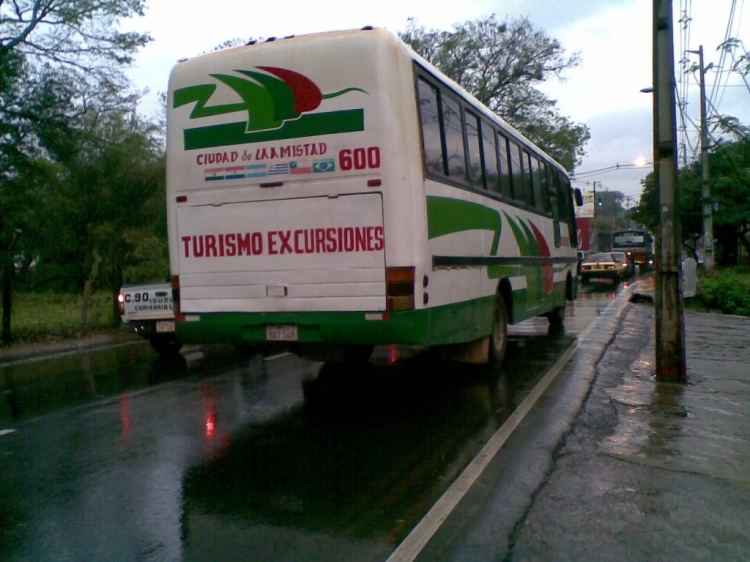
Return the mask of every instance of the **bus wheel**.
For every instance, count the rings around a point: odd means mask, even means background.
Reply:
[[[249,356],[253,355],[259,351],[258,347],[256,345],[249,343],[237,343],[232,346],[240,353],[245,356]]]
[[[561,306],[557,306],[550,312],[546,315],[550,326],[555,327],[559,327],[563,325],[565,317],[565,305]]]
[[[350,345],[345,347],[343,353],[343,361],[346,363],[360,363],[367,362],[370,358],[374,349],[373,345],[362,344],[360,345]]]
[[[503,360],[507,346],[508,328],[508,317],[507,308],[502,295],[498,294],[496,300],[493,316],[493,328],[490,341],[489,360],[489,364],[494,367],[499,367]]]
[[[180,350],[182,346],[182,343],[175,340],[173,336],[167,336],[160,335],[156,336],[152,336],[148,338],[151,345],[154,351],[159,354],[165,356],[177,354]]]

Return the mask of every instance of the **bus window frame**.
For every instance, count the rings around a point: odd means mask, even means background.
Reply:
[[[532,157],[547,174],[555,174],[559,178],[564,178],[570,189],[570,180],[564,172],[546,156],[541,155],[511,130],[507,130],[499,124],[489,121],[481,112],[443,81],[437,78],[416,61],[414,67],[414,76],[416,112],[420,136],[422,155],[421,165],[424,178],[493,198],[505,204],[553,219],[552,201],[542,193],[542,208],[529,201],[529,197],[534,197],[530,165]],[[424,150],[424,129],[420,101],[420,82],[431,89],[437,102],[443,169],[440,175],[427,166]],[[448,145],[445,132],[444,103],[446,99],[458,105],[461,124],[463,157],[463,176],[450,175],[447,156]],[[482,164],[482,184],[477,186],[471,183],[468,173],[470,164],[468,146],[466,114],[478,119],[480,156]],[[485,127],[490,128],[495,141],[496,159],[499,185],[499,191],[491,188],[486,171],[484,132]],[[565,222],[572,233],[571,240],[575,238],[574,205],[571,192],[569,203],[562,189],[557,194],[558,223]],[[519,162],[518,170],[514,162],[514,153]],[[567,219],[568,214],[573,218],[573,224]],[[558,247],[558,238],[556,233],[555,242]],[[548,195],[551,188],[548,182]]]
[[[417,110],[420,129],[421,150],[423,169],[424,174],[427,176],[433,175],[438,176],[433,170],[441,169],[443,175],[447,178],[446,164],[445,159],[446,149],[443,128],[443,121],[441,113],[440,92],[440,88],[420,76],[415,83],[415,90],[417,97]],[[437,119],[436,127],[431,126],[431,130],[436,129],[438,134],[437,144],[429,135],[425,135],[425,123],[423,120],[421,89],[422,84],[429,89],[435,102],[435,115]],[[431,140],[430,148],[435,148],[439,145],[440,150],[439,161],[435,160],[435,165],[429,165],[425,140]]]
[[[483,148],[482,125],[480,116],[468,107],[464,107],[463,110],[465,152],[466,160],[466,172],[468,181],[470,186],[476,189],[483,190],[487,190],[487,184],[485,170]],[[476,135],[475,136],[479,161],[478,162],[478,184],[475,184],[475,179],[472,174],[472,166],[473,162],[471,157],[472,151],[471,142],[471,137],[469,134],[469,118],[471,118],[475,124]]]

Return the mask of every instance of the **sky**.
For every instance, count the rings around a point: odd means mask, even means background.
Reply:
[[[121,28],[150,33],[154,41],[141,50],[128,74],[137,89],[147,91],[140,108],[145,115],[159,112],[158,95],[166,91],[170,70],[178,60],[210,51],[227,40],[276,37],[367,26],[384,27],[396,32],[404,31],[412,17],[420,27],[451,30],[455,24],[495,15],[498,21],[527,17],[533,26],[560,42],[567,54],[579,53],[581,65],[564,73],[563,80],[551,79],[540,88],[555,101],[561,114],[590,128],[591,138],[585,147],[587,155],[574,172],[574,185],[588,191],[596,180],[596,190],[621,191],[627,198],[626,205],[636,205],[641,191],[640,181],[651,170],[653,129],[651,95],[640,91],[652,83],[652,34],[653,0],[462,0],[458,2],[437,2],[433,0],[382,0],[378,2],[355,2],[344,0],[254,2],[238,0],[148,0],[145,16],[124,22]],[[715,91],[709,106],[709,116],[713,111],[738,117],[745,124],[750,124],[750,90],[736,73],[718,73],[721,52],[716,49],[727,36],[742,39],[744,49],[750,49],[750,1],[740,0],[673,0],[672,8],[677,22],[675,26],[675,60],[679,62],[685,55],[690,63],[698,63],[698,55],[683,53],[703,46],[708,92],[719,79],[726,87]],[[681,137],[681,163],[699,158],[700,97],[697,74],[685,74],[678,69],[680,95],[687,101]],[[638,168],[632,165],[640,157],[647,165]],[[733,26],[728,26],[734,5]]]

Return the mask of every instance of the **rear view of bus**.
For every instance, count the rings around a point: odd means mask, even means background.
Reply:
[[[415,308],[415,248],[424,236],[424,198],[406,186],[419,184],[419,170],[409,169],[408,161],[420,162],[418,132],[402,123],[416,123],[413,105],[401,102],[414,99],[411,61],[398,51],[397,42],[385,31],[367,29],[265,41],[217,52],[178,63],[170,76],[168,127],[167,202],[171,269],[180,340],[187,343],[288,343],[322,349],[330,346],[352,353],[366,353],[376,343],[399,342],[420,343],[421,333],[391,315]]]
[[[642,272],[652,267],[654,258],[653,251],[653,237],[648,231],[642,230],[625,230],[613,232],[613,240],[612,247],[613,251],[618,251],[625,252],[634,267],[638,267],[639,271]]]
[[[178,337],[181,342],[283,345],[301,354],[323,358],[364,359],[378,343],[441,347],[442,355],[463,361],[500,363],[505,349],[507,325],[543,315],[555,326],[563,322],[566,301],[574,298],[576,236],[570,180],[562,167],[386,30],[365,29],[277,39],[221,51],[179,63],[170,77],[167,166],[169,248]]]

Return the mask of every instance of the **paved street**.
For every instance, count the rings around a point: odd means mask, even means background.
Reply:
[[[654,310],[651,304],[630,304],[624,311],[618,326],[597,363],[591,388],[562,439],[549,450],[548,471],[532,484],[523,480],[534,471],[508,458],[498,459],[492,476],[482,480],[484,487],[505,481],[510,471],[529,486],[525,504],[514,520],[503,523],[504,513],[514,506],[508,487],[485,488],[483,499],[469,498],[461,511],[460,531],[444,532],[417,559],[424,560],[479,561],[483,560],[534,561],[606,560],[619,561],[745,561],[750,555],[750,418],[747,414],[750,397],[750,318],[693,312],[685,312],[688,384],[656,382],[654,355]]]
[[[27,466],[37,471],[51,470],[55,477],[29,481],[21,503],[2,502],[0,517],[20,536],[46,536],[45,542],[7,543],[39,560],[67,545],[70,561],[85,552],[129,552],[136,543],[156,550],[141,554],[148,560],[204,560],[209,553],[230,561],[238,547],[272,560],[364,559],[473,561],[490,560],[746,560],[750,547],[750,420],[746,413],[750,390],[750,318],[685,311],[688,384],[659,383],[654,378],[654,308],[640,292],[649,285],[641,279],[618,294],[598,288],[585,291],[565,324],[580,338],[568,362],[438,529],[410,559],[388,554],[418,521],[396,517],[388,498],[407,497],[422,511],[439,498],[414,487],[440,479],[447,484],[461,472],[457,451],[466,463],[508,414],[505,404],[519,404],[544,353],[553,359],[576,338],[570,334],[544,335],[535,322],[516,327],[507,366],[515,375],[492,382],[480,377],[456,379],[457,370],[404,383],[410,360],[400,370],[382,365],[355,384],[339,385],[335,369],[326,368],[300,387],[312,365],[289,358],[269,362],[187,349],[184,374],[169,373],[144,342],[128,337],[96,339],[70,348],[55,346],[25,350],[37,355],[51,352],[67,370],[82,361],[85,372],[64,372],[68,396],[94,393],[86,402],[3,428],[5,474],[22,482],[25,469],[10,456],[44,443],[56,456],[28,457]],[[326,462],[330,470],[310,481],[305,450],[339,451]],[[32,357],[18,351],[3,358],[14,373],[43,376]],[[324,398],[311,418],[300,409],[302,391]],[[344,460],[358,472],[344,480],[335,474]],[[298,530],[276,525],[290,518],[306,523]],[[331,537],[308,533],[325,521]],[[111,535],[82,541],[97,528]],[[85,360],[87,344],[104,350]],[[44,510],[25,513],[32,497]],[[135,376],[126,369],[128,364],[146,371]],[[353,392],[367,400],[341,401]],[[25,527],[26,521],[43,521],[41,528]],[[104,371],[108,356],[120,358]],[[365,540],[347,540],[365,530]],[[257,462],[275,467],[271,474]],[[74,490],[88,490],[77,500]],[[147,515],[130,520],[127,513]],[[403,492],[392,493],[395,481]],[[401,399],[391,397],[398,386]]]

